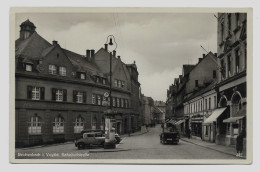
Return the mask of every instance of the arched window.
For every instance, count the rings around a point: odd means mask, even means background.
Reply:
[[[60,116],[59,117],[55,117],[53,124],[53,133],[59,134],[60,133],[64,133],[64,118]]]
[[[221,108],[222,107],[226,107],[227,105],[227,100],[223,97],[222,97],[219,104]]]
[[[96,130],[97,120],[97,118],[95,117],[93,118],[92,119],[92,129],[95,130]]]
[[[84,130],[84,119],[80,116],[76,118],[74,128],[74,133],[79,133]]]
[[[235,93],[232,97],[232,112],[233,114],[238,112],[238,111],[242,109],[241,96],[237,93]]]
[[[28,129],[28,133],[31,134],[41,134],[41,118],[36,115],[34,117],[33,115],[30,119]]]

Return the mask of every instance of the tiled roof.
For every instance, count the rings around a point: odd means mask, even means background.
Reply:
[[[74,66],[75,68],[76,66],[77,71],[91,72],[92,74],[96,74],[97,71],[99,71],[97,67],[92,63],[87,60],[85,56],[81,55],[65,49],[63,49],[65,53]]]
[[[24,40],[19,38],[20,39],[17,39],[15,44],[16,48],[16,55],[21,55],[24,57],[24,61],[28,61],[40,58],[42,58],[49,54],[55,47],[43,38],[36,32],[34,32],[29,38]],[[91,72],[91,74],[95,74],[100,73],[99,70],[95,64],[88,61],[87,60],[84,56],[65,49],[62,49],[69,59],[75,68],[79,71]]]
[[[18,39],[15,44],[16,48],[15,53],[17,55],[23,55],[24,57],[37,58],[41,57],[41,55],[44,49],[48,48],[52,45],[50,43],[43,38],[36,32],[34,32],[30,37],[24,40]]]

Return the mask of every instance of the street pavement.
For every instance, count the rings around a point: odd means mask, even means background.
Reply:
[[[97,147],[90,149],[78,150],[74,145],[74,143],[69,143],[39,147],[24,149],[16,149],[16,158],[21,159],[239,159],[231,154],[208,148],[204,146],[183,140],[180,140],[179,145],[173,145],[169,144],[165,145],[161,144],[160,141],[159,135],[161,131],[160,125],[158,125],[154,128],[148,128],[149,132],[145,132],[137,134],[130,136],[123,136],[121,143],[117,145],[117,147],[114,151],[110,150],[111,151],[105,150]]]

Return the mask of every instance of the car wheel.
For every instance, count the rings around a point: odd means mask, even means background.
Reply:
[[[165,144],[166,144],[166,142],[163,138],[162,143]]]
[[[84,149],[85,147],[84,143],[78,143],[78,147],[79,151],[80,149]]]

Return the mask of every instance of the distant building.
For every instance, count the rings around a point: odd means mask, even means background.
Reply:
[[[160,123],[164,122],[165,120],[166,107],[166,103],[162,101],[154,101],[154,106],[158,108],[160,112],[160,115],[158,121],[159,119]]]
[[[56,40],[50,43],[40,36],[36,31],[36,26],[28,20],[27,20],[20,25],[20,36],[15,42],[15,137],[16,147],[22,147],[40,144],[44,144],[62,142],[69,140],[74,140],[82,130],[104,130],[104,111],[108,109],[109,99],[103,95],[109,91],[110,78],[109,73],[109,59],[110,55],[106,45],[95,53],[95,50],[86,50],[86,55],[81,55],[68,50],[61,47]],[[138,81],[138,73],[136,64],[124,64],[114,50],[112,61],[112,101],[113,109],[117,111],[116,120],[116,132],[123,134],[130,130],[135,131],[140,128],[140,100],[139,96],[140,84]]]
[[[145,125],[151,125],[153,122],[153,112],[154,102],[152,98],[151,97],[147,97],[143,95],[142,96],[142,109],[143,107],[142,113],[144,124]]]

